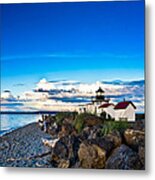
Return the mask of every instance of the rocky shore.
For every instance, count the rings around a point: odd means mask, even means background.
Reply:
[[[100,117],[91,114],[63,113],[59,113],[54,116],[49,115],[47,116],[43,116],[38,123],[33,123],[5,135],[0,138],[0,166],[17,167],[46,167],[69,168],[83,168],[106,169],[142,170],[145,169],[145,140],[144,121],[139,121],[134,123],[122,122],[106,121]]]
[[[40,130],[37,123],[33,123],[20,128],[0,137],[0,166],[5,167],[52,167],[52,163],[49,163],[50,155],[50,150],[49,148],[44,146],[42,142],[42,138],[46,138],[47,140],[51,136],[47,134]]]
[[[113,169],[136,170],[141,170],[145,169],[145,140],[144,119],[133,123],[123,122],[116,122],[112,120],[104,120],[103,118],[90,114],[85,113],[81,114],[71,113],[59,113],[55,116],[43,116],[41,121],[39,122],[41,129],[45,131],[51,135],[51,140],[44,140],[44,145],[51,148],[51,162],[53,167],[64,168],[83,168],[106,169]]]

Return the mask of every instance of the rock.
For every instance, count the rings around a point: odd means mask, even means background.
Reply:
[[[66,162],[70,161],[68,166],[72,166],[71,167],[78,161],[78,151],[80,142],[77,137],[76,137],[72,135],[69,136],[66,136],[59,139],[56,143],[53,149],[52,150],[52,157],[51,159],[58,168],[58,166],[62,166],[62,163],[65,167],[68,165],[64,165],[65,164],[61,162]],[[61,163],[61,165],[59,164]]]
[[[79,136],[79,138],[83,141],[84,140],[91,139],[95,139],[101,137],[102,137],[102,131],[101,133],[102,126],[101,125],[97,125],[92,127],[90,126],[86,126],[82,131]]]
[[[58,134],[59,137],[67,136],[71,135],[71,134],[74,130],[71,124],[66,123],[61,126],[61,130]]]
[[[61,128],[60,126],[55,123],[53,123],[48,129],[48,134],[50,134],[53,138],[57,138],[57,134],[58,134]]]
[[[124,136],[126,144],[135,150],[138,151],[138,147],[140,146],[144,146],[145,140],[145,132],[143,131],[131,129],[127,129],[126,131],[125,129]]]
[[[74,122],[76,115],[77,117],[77,112],[60,112],[55,115],[55,116],[57,124],[62,125],[62,123],[73,124],[73,120]]]
[[[132,128],[136,130],[146,131],[145,130],[145,121],[146,120],[142,119],[142,116],[139,120],[137,119],[135,123],[134,121]]]
[[[102,124],[102,119],[94,115],[88,115],[84,117],[84,123],[85,127],[88,126],[94,126]]]
[[[86,140],[87,140],[90,134],[90,127],[85,127],[81,133],[80,133],[79,137],[81,141]]]
[[[42,137],[42,141],[45,146],[52,148],[54,148],[57,141],[59,141],[59,138],[53,139],[49,139],[51,140],[43,138]]]
[[[101,133],[102,126],[101,125],[97,125],[90,128],[90,133],[88,137],[88,139],[95,139],[101,137],[102,137],[102,131]]]
[[[44,146],[41,140],[42,138],[45,139],[51,138],[49,137],[51,136],[47,134],[40,130],[37,123],[32,123],[6,134],[1,137],[0,138],[0,146],[1,148],[1,143],[3,144],[2,149],[0,149],[0,164],[1,166],[10,167],[35,167],[40,166],[47,167],[51,167],[51,165],[47,160],[51,157],[50,152],[50,148]],[[45,157],[49,156],[48,157],[48,158]]]
[[[113,131],[106,136],[106,137],[110,139],[114,144],[115,147],[117,147],[121,145],[122,143],[122,139],[121,135],[119,131]]]
[[[77,168],[75,169],[80,168],[82,168],[80,166],[80,162],[78,160],[72,167],[73,168]]]
[[[115,147],[114,143],[110,138],[106,137],[102,137],[100,138],[99,138],[88,140],[89,144],[95,144],[101,148],[102,150],[103,148],[106,153],[107,156]]]
[[[53,147],[53,152],[52,156],[54,156],[54,159],[66,159],[66,161],[69,155],[69,149],[68,151],[67,145],[60,140],[58,141],[57,141],[54,148]]]
[[[108,159],[106,162],[106,164],[105,168],[108,169],[117,169],[134,170],[138,170],[142,169],[142,162],[141,164],[140,159],[137,153],[132,150],[132,149],[127,146],[123,144],[120,147],[116,148],[112,154]]]
[[[61,159],[58,165],[58,168],[69,168],[70,162],[71,161],[67,160]]]
[[[56,120],[55,121],[55,117],[49,114],[50,115],[42,115],[42,119],[38,121],[38,124],[42,131],[43,130],[45,132],[50,134],[50,132],[51,128]]]
[[[82,143],[81,142],[80,147],[78,151],[78,154],[80,162],[81,167],[84,168],[104,168],[105,166],[106,157],[106,153],[105,150],[102,149],[98,146],[94,144],[90,145],[88,144]]]
[[[145,168],[145,147],[143,146],[139,146],[138,153],[138,154],[140,158],[141,162]]]
[[[1,143],[0,144],[0,150],[8,149],[10,147],[9,143],[5,140]]]
[[[38,119],[40,120],[38,120],[38,125],[43,132],[44,129],[43,120]]]

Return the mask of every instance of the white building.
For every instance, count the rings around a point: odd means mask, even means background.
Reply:
[[[96,95],[94,99],[92,99],[92,103],[87,104],[83,105],[80,105],[78,111],[80,113],[86,112],[98,115],[98,116],[102,116],[101,115],[106,119],[113,119],[116,121],[123,121],[134,122],[136,118],[135,117],[135,110],[136,108],[134,104],[130,101],[126,101],[120,102],[116,105],[112,104],[114,103],[109,103],[110,99],[106,99],[104,95],[104,91],[100,88],[96,91]]]
[[[91,103],[83,105],[80,105],[79,108],[78,112],[81,113],[86,112],[98,115],[100,115],[99,108],[100,105],[104,103],[108,103],[110,101],[107,99],[105,99],[104,92],[100,86],[99,88],[96,92],[96,96],[93,98]]]
[[[115,118],[115,110],[114,109],[115,105],[111,103],[106,103],[102,104],[100,107],[99,105],[98,112],[100,114],[106,113],[105,114],[105,119],[110,119],[108,118],[113,119]]]
[[[134,104],[130,101],[122,101],[124,102],[120,102],[114,107],[115,115],[115,121],[125,121],[134,122],[136,118],[135,117],[135,110],[136,108]]]

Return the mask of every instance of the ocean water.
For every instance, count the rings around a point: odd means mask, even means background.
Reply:
[[[41,120],[41,115],[39,114],[1,114],[0,117],[0,136],[6,133],[16,129],[18,128],[26,125],[33,122],[37,122],[40,118]]]

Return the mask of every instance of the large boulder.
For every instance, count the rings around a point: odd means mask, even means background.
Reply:
[[[92,144],[82,143],[81,142],[80,147],[78,151],[78,154],[80,162],[80,166],[83,168],[93,168],[97,169],[99,168],[103,168],[105,167],[106,157],[106,151],[95,144]]]
[[[85,127],[82,131],[78,136],[81,141],[87,140],[89,136],[91,133],[91,128],[89,127]]]
[[[126,129],[124,133],[124,136],[126,144],[135,150],[138,151],[139,146],[144,146],[145,142],[145,132],[143,131],[131,129]]]
[[[65,123],[63,125],[62,123],[61,129],[58,134],[59,137],[62,137],[71,135],[74,130],[73,126],[71,124]]]
[[[71,135],[72,136],[66,136],[59,139],[56,143],[52,150],[52,157],[51,159],[53,163],[56,167],[72,167],[78,160],[78,151],[80,142],[75,136]]]
[[[111,132],[107,135],[105,136],[108,138],[113,142],[115,147],[119,147],[122,143],[122,139],[121,135],[119,131],[113,131]]]
[[[108,169],[116,169],[133,170],[139,170],[143,168],[142,163],[141,164],[140,159],[137,153],[127,146],[123,144],[122,145],[114,150],[112,154],[108,159],[106,162],[106,164],[105,168]]]
[[[100,137],[102,138],[90,139],[92,140],[88,140],[86,141],[90,143],[88,144],[95,144],[105,151],[107,156],[108,156],[115,147],[115,144],[114,143],[110,138],[106,137]]]
[[[102,126],[100,125],[95,125],[97,126],[89,127],[91,126],[86,126],[79,135],[79,138],[83,141],[84,140],[91,139],[95,139],[101,137],[102,137],[102,131],[101,133]]]
[[[59,141],[57,141],[53,150],[53,156],[58,158],[59,160],[59,158],[64,159],[68,159],[69,151],[68,147],[66,146],[68,145],[63,142],[62,142],[61,138]]]

